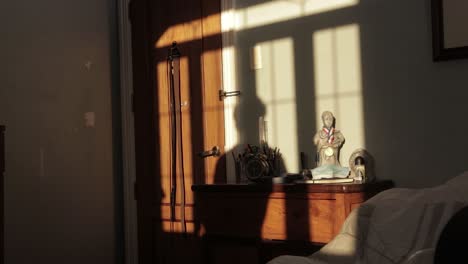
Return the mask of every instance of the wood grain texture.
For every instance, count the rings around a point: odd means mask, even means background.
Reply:
[[[202,34],[204,37],[202,41],[203,49],[203,54],[201,55],[202,67],[203,101],[204,139],[205,149],[210,149],[214,146],[218,146],[221,151],[221,157],[213,157],[205,159],[205,183],[221,183],[226,182],[226,172],[224,152],[224,104],[222,100],[219,100],[219,91],[222,87],[222,47],[221,26],[220,1],[202,0],[202,17],[201,21],[202,25]]]
[[[197,185],[192,187],[196,196],[196,205],[195,209],[196,221],[200,221],[201,228],[205,237],[216,237],[214,244],[231,243],[240,239],[255,241],[285,241],[286,245],[291,241],[322,245],[329,242],[341,229],[343,223],[352,210],[356,208],[367,199],[378,192],[392,187],[392,182],[376,182],[370,184],[310,185],[229,185],[225,184]],[[258,249],[258,258],[265,253]],[[209,255],[219,255],[221,252],[210,252]],[[251,243],[250,247],[258,247],[256,243]],[[211,249],[217,251],[216,247]],[[222,263],[214,261],[212,263]]]
[[[210,157],[203,159],[197,154],[218,145],[224,154],[224,114],[223,103],[217,96],[222,84],[220,2],[216,1],[181,0],[165,1],[132,0],[132,43],[134,59],[135,115],[136,151],[138,197],[139,263],[201,263],[197,256],[196,240],[186,239],[179,233],[183,231],[182,221],[185,217],[187,233],[197,233],[199,228],[195,225],[194,200],[191,189],[192,184],[223,182],[225,178],[225,157]],[[177,42],[177,46],[181,54],[180,61],[180,83],[180,105],[176,105],[176,112],[181,118],[181,138],[177,144],[182,147],[182,154],[177,153],[175,172],[171,162],[171,143],[174,136],[171,130],[170,79],[167,57],[169,49],[173,42]],[[171,219],[171,186],[177,185],[175,213],[175,219]],[[191,257],[187,258],[179,256],[179,248],[185,248],[184,254]]]
[[[156,226],[161,226],[161,228],[155,229],[152,234],[154,240],[153,249],[153,263],[204,263],[200,261],[202,257],[202,245],[200,237],[193,234],[194,227],[192,223],[187,223],[186,225],[187,233],[182,233],[180,222],[161,221],[156,221],[152,224]]]
[[[319,243],[327,243],[337,234],[347,215],[347,205],[344,201],[352,194],[318,193],[302,196],[292,197],[279,193],[275,193],[255,196],[251,195],[244,196],[242,193],[232,194],[211,193],[206,195],[200,194],[197,199],[197,216],[208,234],[224,235],[281,240],[301,240]],[[309,232],[305,232],[300,227],[308,226]],[[288,230],[287,225],[299,227]],[[307,210],[303,210],[303,203],[307,203]]]
[[[160,37],[154,41],[155,50],[154,61],[157,65],[156,78],[158,84],[154,87],[159,107],[156,119],[160,128],[158,133],[159,143],[156,152],[162,154],[158,161],[160,165],[160,178],[163,192],[167,194],[171,184],[170,171],[171,136],[170,125],[169,86],[169,71],[166,59],[169,46],[176,41],[181,54],[180,63],[180,77],[182,128],[183,162],[183,172],[177,169],[177,175],[184,174],[185,184],[185,192],[189,193],[192,184],[199,184],[219,182],[225,182],[225,162],[223,158],[217,157],[200,158],[197,154],[216,146],[220,147],[222,155],[224,151],[224,109],[223,102],[218,99],[218,91],[222,86],[221,41],[220,7],[217,1],[187,1],[175,0],[170,2],[160,1],[153,1],[153,12],[163,20],[154,21],[153,29],[155,35]],[[186,199],[187,204],[193,203],[193,197],[187,194]],[[164,195],[162,202],[166,203],[170,200],[170,195]],[[177,9],[177,5],[184,5],[183,9]],[[177,197],[181,197],[181,191],[179,187]],[[178,164],[182,161],[177,160]]]
[[[160,214],[155,215],[160,217],[160,219],[164,221],[170,221],[170,204],[168,203],[166,204],[161,204],[160,207]],[[185,217],[187,221],[191,221],[193,222],[195,218],[194,215],[194,209],[193,204],[190,204],[185,206]],[[176,222],[181,220],[181,209],[180,204],[176,204],[175,217]],[[155,210],[157,210],[156,207]]]

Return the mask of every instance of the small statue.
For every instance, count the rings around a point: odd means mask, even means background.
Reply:
[[[369,182],[375,180],[374,165],[374,159],[370,153],[366,150],[362,148],[358,148],[352,153],[350,157],[349,162],[351,173],[350,177],[356,179],[354,180],[362,183]]]
[[[365,162],[363,158],[361,157],[357,157],[354,162],[354,171],[351,172],[354,172],[354,178],[355,180],[364,182],[366,177],[365,166]]]
[[[346,178],[349,174],[349,168],[341,166],[339,160],[339,151],[344,143],[345,139],[341,132],[334,127],[335,121],[333,114],[329,111],[326,111],[322,113],[323,128],[316,133],[314,137],[314,143],[317,147],[317,156],[318,160],[317,165],[318,167],[312,170],[312,175],[313,179],[330,178]]]

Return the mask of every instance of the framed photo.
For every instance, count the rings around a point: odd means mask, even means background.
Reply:
[[[464,0],[432,0],[432,16],[433,60],[438,61],[455,59],[468,58],[468,1]]]

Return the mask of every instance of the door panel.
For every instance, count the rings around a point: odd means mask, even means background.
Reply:
[[[191,189],[192,184],[226,182],[224,147],[224,106],[217,93],[222,87],[220,1],[196,0],[173,0],[169,1],[153,0],[132,0],[132,24],[134,67],[136,153],[138,193],[138,218],[140,263],[201,263],[201,247],[198,235],[198,228],[194,209],[195,205]],[[171,160],[172,146],[171,115],[169,66],[167,60],[168,52],[174,40],[180,52],[180,111],[175,111],[181,118],[181,139],[177,143],[182,149],[176,159],[176,181],[173,183]],[[222,156],[202,158],[197,154],[210,149],[214,146],[219,146]],[[171,186],[175,183],[177,187],[175,208],[171,210]]]

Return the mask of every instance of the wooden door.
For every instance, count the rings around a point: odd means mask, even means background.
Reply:
[[[225,182],[224,131],[224,106],[218,94],[222,86],[222,80],[220,18],[220,1],[200,0],[178,0],[162,1],[134,0],[131,5],[134,82],[135,141],[136,145],[138,225],[140,263],[201,263],[201,247],[199,241],[199,232],[194,211],[194,201],[190,185],[204,183]],[[177,42],[177,46],[181,54],[180,60],[180,100],[181,104],[176,113],[181,119],[181,135],[177,145],[184,149],[177,154],[175,159],[171,159],[174,150],[171,144],[174,135],[171,129],[172,115],[170,96],[170,68],[167,59],[169,50],[173,42]],[[198,154],[215,146],[220,148],[221,156],[201,158]],[[175,194],[175,206],[171,206],[171,190],[177,186]],[[171,163],[175,161],[177,166],[173,171]]]

